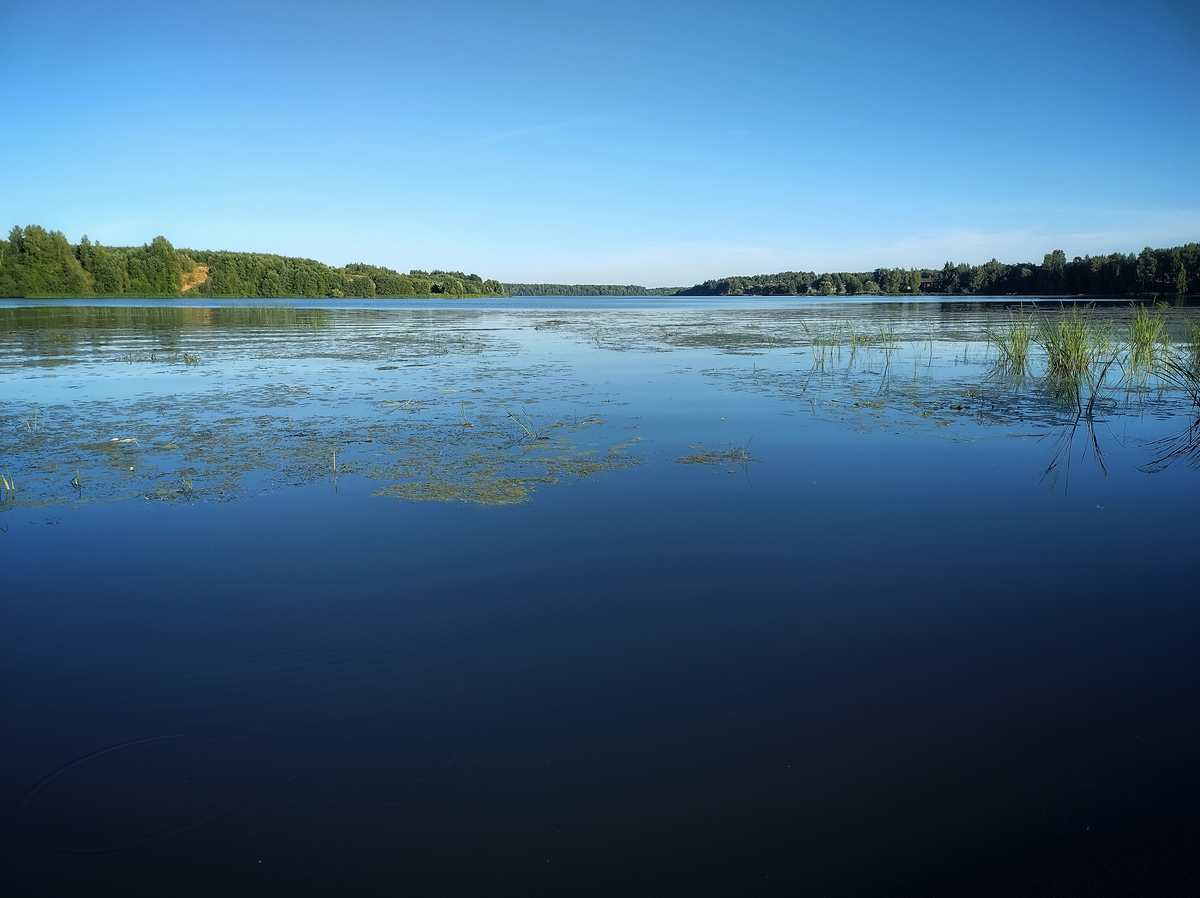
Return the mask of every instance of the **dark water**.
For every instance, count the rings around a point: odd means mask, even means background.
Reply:
[[[1009,321],[1003,306],[886,306],[590,311],[0,308],[0,465],[16,483],[0,507],[1,890],[9,895],[418,894],[1193,895],[1200,887],[1200,609],[1196,587],[1197,487],[1193,399],[1156,375],[1116,363],[1103,381],[1067,387],[1043,378],[1040,355],[1024,377],[997,369],[988,336]],[[1176,358],[1185,359],[1192,310],[1165,312]],[[1097,308],[1119,344],[1129,307]]]

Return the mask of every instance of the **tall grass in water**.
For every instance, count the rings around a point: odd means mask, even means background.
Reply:
[[[1200,323],[1193,323],[1190,328],[1188,339],[1188,360],[1193,370],[1200,373]]]
[[[1047,374],[1056,377],[1077,379],[1087,373],[1100,359],[1108,354],[1112,344],[1112,323],[1097,323],[1092,316],[1075,307],[1052,317],[1042,317],[1037,320],[1035,328],[1036,342],[1041,345],[1046,354]]]
[[[1200,407],[1200,323],[1194,323],[1190,326],[1186,349],[1181,348],[1179,352],[1164,352],[1162,362],[1157,372],[1159,377],[1168,384],[1186,393],[1192,398],[1194,405]]]
[[[849,364],[852,365],[859,350],[864,349],[870,345],[871,340],[870,336],[863,332],[859,332],[852,328],[847,331],[846,341],[850,348]]]
[[[1140,306],[1134,310],[1128,329],[1129,361],[1133,369],[1148,369],[1155,366],[1158,348],[1167,342],[1164,332],[1165,316],[1161,311],[1152,312]]]
[[[1031,318],[1012,317],[1006,328],[1000,330],[988,329],[988,340],[998,348],[1000,366],[1008,374],[1025,375],[1028,371],[1035,324]]]
[[[832,359],[832,353],[834,345],[834,341],[828,333],[821,329],[813,329],[806,323],[802,321],[801,326],[809,343],[813,358],[814,367],[823,369],[826,361]]]

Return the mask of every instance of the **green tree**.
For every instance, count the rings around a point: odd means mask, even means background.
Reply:
[[[1066,260],[1065,252],[1060,249],[1045,255],[1042,267],[1042,277],[1039,285],[1042,292],[1049,294],[1059,294],[1064,293]]]
[[[15,280],[17,291],[23,296],[55,295],[70,296],[88,295],[91,291],[87,278],[76,257],[73,249],[61,231],[48,231],[37,225],[30,225],[25,228],[15,228],[10,232],[9,243],[15,257],[17,271]]]

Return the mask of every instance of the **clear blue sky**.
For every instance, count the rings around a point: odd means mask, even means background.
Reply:
[[[361,260],[398,268],[460,268],[503,280],[678,285],[735,273],[941,265],[944,261],[1035,260],[1056,247],[1073,256],[1200,240],[1200,6],[1193,0],[1145,2],[652,2],[252,2],[97,2],[0,0],[0,226],[35,223],[109,244],[141,244],[162,233],[176,245],[306,255],[335,265]]]

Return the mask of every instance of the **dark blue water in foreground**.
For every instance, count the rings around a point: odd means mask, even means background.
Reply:
[[[995,381],[972,314],[912,321],[892,359],[878,347],[822,367],[781,318],[589,318],[583,311],[566,323],[502,312],[464,319],[336,318],[322,330],[227,330],[190,321],[163,337],[85,322],[10,320],[4,354],[4,459],[19,485],[0,517],[0,762],[0,888],[5,894],[238,895],[419,894],[1192,895],[1200,888],[1200,605],[1195,598],[1198,472],[1186,463],[1147,467],[1195,416],[1186,396],[1101,387],[1094,427],[1066,428],[1075,415],[1038,380]],[[194,365],[166,356],[195,350]]]

